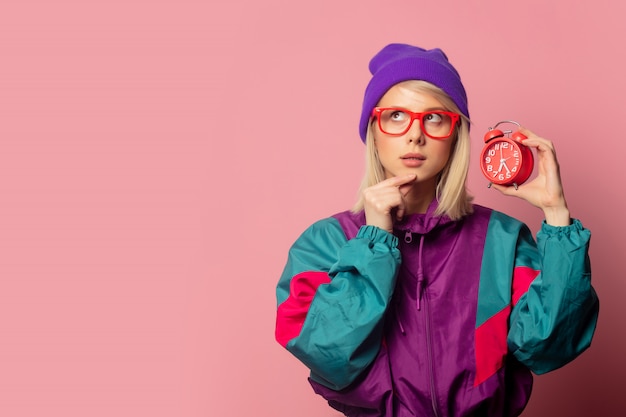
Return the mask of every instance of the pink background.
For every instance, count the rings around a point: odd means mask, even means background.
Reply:
[[[337,416],[308,386],[306,369],[274,341],[275,286],[291,244],[310,222],[352,206],[362,172],[363,148],[356,131],[369,58],[385,44],[396,41],[443,48],[461,73],[470,98],[474,145],[470,186],[478,202],[515,215],[537,230],[542,214],[519,199],[506,198],[486,188],[476,161],[485,129],[500,119],[513,118],[556,143],[571,211],[593,231],[592,254],[595,286],[601,296],[601,317],[594,344],[578,361],[538,379],[526,416],[616,415],[626,408],[623,386],[626,350],[623,263],[626,254],[624,214],[624,51],[626,4],[620,0],[587,2],[555,1],[340,1],[232,0],[221,2],[184,0],[66,1],[5,0],[0,7],[0,370],[0,415],[5,416]]]

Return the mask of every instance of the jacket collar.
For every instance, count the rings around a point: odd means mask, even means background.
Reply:
[[[420,234],[427,234],[440,225],[444,225],[453,222],[447,215],[435,215],[434,213],[438,206],[438,201],[434,198],[425,213],[419,213],[405,216],[402,220],[394,224],[394,229],[397,231],[408,232]]]

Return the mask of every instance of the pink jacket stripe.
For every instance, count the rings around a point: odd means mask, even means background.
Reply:
[[[330,283],[330,278],[327,273],[323,272],[308,271],[300,273],[293,277],[290,283],[290,295],[283,303],[278,306],[275,337],[279,344],[286,348],[289,341],[299,336],[303,325],[308,313],[309,308],[319,285]]]
[[[540,272],[528,267],[520,267],[515,267],[512,286],[511,305],[506,306],[499,312],[493,316],[477,328],[475,333],[476,353],[476,374],[473,386],[477,386],[493,375],[503,366],[505,357],[508,350],[507,344],[508,322],[511,309],[528,290],[532,282]]]

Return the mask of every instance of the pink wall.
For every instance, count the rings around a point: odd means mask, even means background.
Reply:
[[[470,97],[474,141],[471,187],[479,202],[518,216],[537,230],[541,214],[520,200],[507,199],[486,188],[475,163],[484,130],[496,121],[513,117],[556,143],[571,211],[593,231],[592,250],[595,285],[601,297],[601,318],[594,344],[577,362],[539,379],[526,416],[618,415],[626,406],[621,387],[626,370],[623,301],[626,288],[619,265],[626,254],[622,216],[626,208],[621,170],[624,163],[624,48],[626,7],[624,1],[397,1],[254,1],[134,0],[101,2],[24,0],[4,3],[0,10],[0,359],[0,416],[295,416],[336,416],[307,386],[305,368],[273,341],[274,288],[291,243],[310,222],[351,206],[361,174],[363,148],[356,133],[360,102],[367,77],[366,62],[383,44],[398,41],[443,48],[462,75]]]

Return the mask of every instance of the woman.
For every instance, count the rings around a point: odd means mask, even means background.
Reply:
[[[466,186],[470,146],[468,101],[459,75],[440,49],[427,50],[404,44],[391,44],[382,49],[370,62],[372,78],[366,89],[359,131],[366,145],[367,163],[359,201],[353,209],[319,221],[306,230],[293,245],[277,290],[278,307],[275,338],[311,370],[310,383],[334,408],[350,416],[518,416],[529,400],[533,372],[539,374],[559,368],[575,358],[590,345],[597,319],[599,301],[590,283],[588,248],[590,234],[579,221],[570,219],[552,143],[523,128],[525,144],[537,150],[538,177],[518,188],[493,185],[498,191],[521,198],[544,211],[545,220],[535,242],[526,225],[497,211],[472,204]]]

